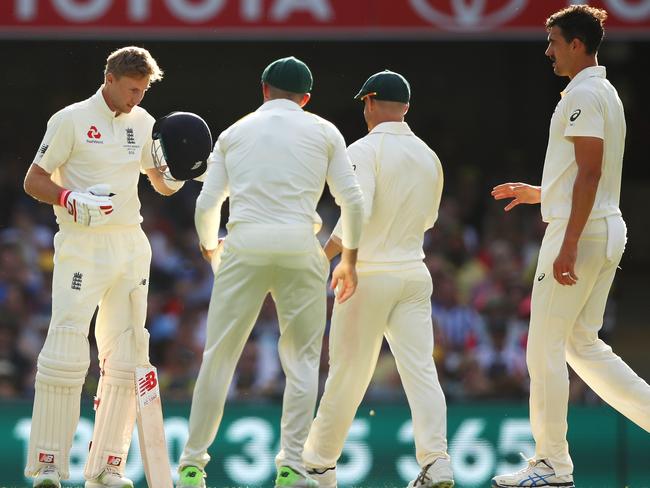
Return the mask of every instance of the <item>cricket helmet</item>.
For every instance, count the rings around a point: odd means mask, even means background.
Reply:
[[[161,171],[167,166],[171,175],[174,179],[183,181],[195,178],[202,175],[207,170],[207,160],[212,148],[212,138],[209,128],[204,120],[196,114],[188,112],[173,112],[157,120],[154,125],[152,131],[153,144],[151,150],[155,166]]]

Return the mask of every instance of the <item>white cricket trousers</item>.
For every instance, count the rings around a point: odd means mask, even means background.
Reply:
[[[52,314],[47,337],[39,356],[27,465],[24,475],[33,476],[46,464],[56,464],[63,479],[69,477],[69,455],[79,416],[80,395],[90,361],[88,339],[89,328],[94,312],[99,304],[95,327],[100,364],[114,356],[116,351],[121,348],[127,333],[134,327],[131,321],[130,293],[136,288],[143,288],[145,298],[148,285],[151,250],[148,240],[139,225],[86,227],[75,224],[63,224],[54,238],[54,266],[52,288]],[[133,421],[123,410],[110,428],[114,431],[125,431],[124,445],[127,451],[133,425],[122,425]],[[120,453],[123,461],[119,466],[122,470],[127,456]],[[92,443],[99,450],[104,440]]]
[[[398,271],[359,272],[357,292],[346,302],[334,306],[329,338],[329,372],[322,398],[305,446],[304,459],[306,467],[325,468],[334,467],[342,452],[347,434],[373,375],[384,335],[396,360],[397,367],[411,409],[417,461],[422,467],[441,457],[447,457],[446,424],[446,405],[433,359],[433,334],[430,299],[432,291],[431,277],[424,263],[415,263],[415,267]]]
[[[578,279],[574,286],[562,286],[553,278],[553,263],[559,252],[565,233],[567,220],[553,220],[549,223],[542,242],[533,290],[527,356],[530,379],[530,415],[532,431],[536,444],[535,459],[549,459],[558,475],[572,474],[573,468],[566,439],[569,386],[567,363],[605,401],[644,429],[650,432],[650,386],[635,374],[597,335],[601,328],[608,294],[625,247],[627,229],[621,216],[612,216],[605,219],[588,220],[578,244],[578,253],[575,269]]]
[[[189,437],[180,460],[180,466],[193,465],[203,468],[209,461],[208,449],[215,439],[222,417],[227,394],[238,360],[255,323],[266,295],[270,292],[275,302],[281,333],[278,346],[281,364],[286,378],[281,423],[280,451],[276,458],[276,466],[288,466],[303,473],[302,452],[316,405],[320,356],[326,316],[326,282],[329,271],[329,264],[311,226],[244,224],[239,223],[230,228],[216,272],[213,290],[208,312],[207,335],[202,364],[194,390],[189,425]]]

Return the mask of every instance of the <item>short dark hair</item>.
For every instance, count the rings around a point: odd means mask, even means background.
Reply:
[[[269,89],[269,93],[272,99],[288,99],[298,103],[302,100],[306,93],[300,93],[292,92],[278,88],[265,82],[262,82],[267,85]]]
[[[604,29],[603,25],[607,17],[607,13],[604,9],[600,9],[586,5],[571,5],[551,15],[546,21],[546,28],[550,29],[556,25],[561,31],[563,36],[568,43],[575,39],[579,39],[585,46],[587,54],[595,54],[598,50],[604,36]]]

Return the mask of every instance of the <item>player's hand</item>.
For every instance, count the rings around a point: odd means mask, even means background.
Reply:
[[[224,238],[219,238],[218,240],[218,244],[216,248],[208,250],[201,243],[200,245],[200,249],[204,259],[209,263],[212,263],[212,260],[214,255],[222,244],[224,240]]]
[[[201,253],[204,259],[209,263],[211,263],[212,259],[214,253],[216,248],[214,249],[209,250],[204,247],[201,244],[200,247]]]
[[[332,272],[331,289],[335,291],[337,303],[343,303],[353,295],[356,289],[358,280],[355,266],[346,262],[342,259]]]
[[[86,226],[92,226],[101,224],[105,217],[114,211],[108,184],[100,184],[88,188],[86,192],[80,192],[67,190],[61,194],[61,204],[65,207],[69,214],[73,216],[74,222]]]
[[[570,286],[575,285],[578,280],[578,278],[575,272],[575,264],[577,257],[577,244],[573,244],[564,242],[559,253],[554,262],[553,267],[553,272],[555,280],[562,285],[566,285]]]
[[[491,193],[495,200],[511,198],[513,199],[503,210],[508,211],[520,204],[533,204],[540,203],[541,199],[541,187],[531,185],[524,183],[519,182],[515,183],[506,183],[495,186]]]

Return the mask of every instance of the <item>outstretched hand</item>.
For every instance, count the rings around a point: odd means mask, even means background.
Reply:
[[[495,200],[500,200],[510,198],[514,199],[505,206],[504,211],[509,211],[516,206],[520,204],[533,204],[540,203],[541,199],[541,187],[531,185],[524,183],[518,182],[516,183],[506,183],[495,186],[491,193]]]

